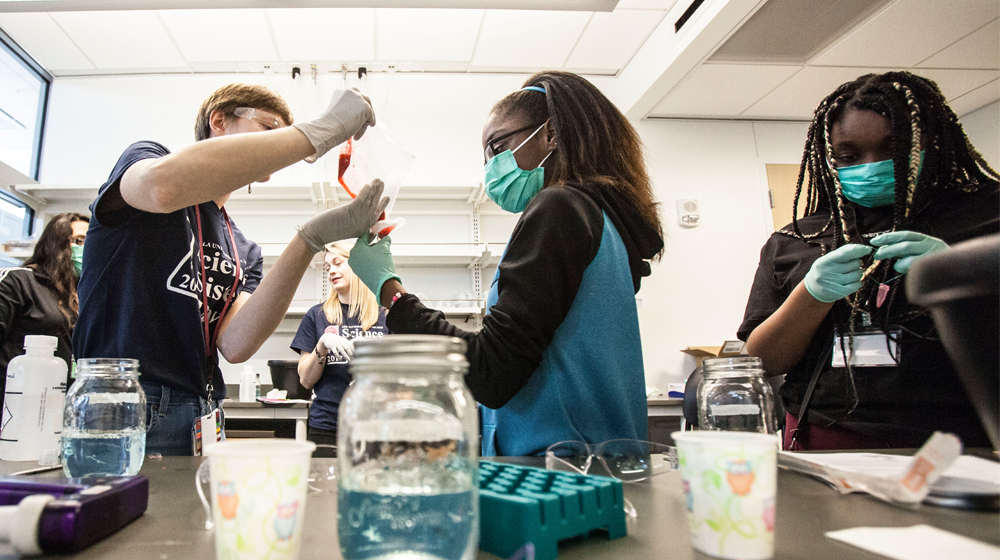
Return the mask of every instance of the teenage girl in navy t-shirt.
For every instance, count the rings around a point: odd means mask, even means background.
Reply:
[[[364,337],[381,337],[389,333],[385,325],[386,312],[379,305],[374,295],[353,272],[348,263],[352,243],[341,243],[330,244],[325,257],[325,268],[331,287],[331,294],[325,302],[312,307],[305,315],[291,344],[292,349],[300,352],[298,371],[302,386],[315,390],[315,397],[309,415],[308,439],[319,444],[337,445],[337,419],[340,400],[352,380],[348,370],[348,363],[353,357],[353,340]],[[333,455],[319,450],[315,456]]]

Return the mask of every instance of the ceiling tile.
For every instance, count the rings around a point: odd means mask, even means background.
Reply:
[[[935,68],[999,69],[1000,69],[1000,19],[997,19],[920,63],[918,67]]]
[[[54,12],[50,14],[99,69],[146,68],[186,68],[185,62],[176,48],[156,13],[152,11],[90,11],[86,12]]]
[[[82,52],[47,13],[0,13],[0,27],[5,31],[40,64],[52,72],[58,74],[59,70],[86,70],[95,68]]]
[[[196,62],[241,61],[275,60],[277,57],[264,11],[259,9],[240,9],[230,10],[201,9],[197,10],[164,10],[157,12],[186,60]]]
[[[487,10],[473,61],[474,67],[512,67],[520,69],[545,68],[562,68],[592,14],[588,12],[500,10]]]
[[[946,99],[950,101],[966,94],[990,82],[1000,78],[1000,70],[967,70],[945,69],[912,69],[913,73],[932,80],[937,83]]]
[[[385,61],[419,60],[432,61],[469,61],[472,56],[484,11],[480,10],[410,9],[379,9],[376,16],[378,23],[378,59]]]
[[[999,100],[1000,100],[1000,80],[995,80],[956,99],[949,102],[949,104],[956,114],[963,116],[967,114]]]
[[[375,60],[374,21],[374,8],[311,8],[307,9],[267,9],[281,59],[287,61],[326,61]]]
[[[665,11],[624,10],[611,13],[596,13],[566,63],[567,68],[584,70],[589,69],[619,69],[623,68],[663,18]]]
[[[851,81],[864,74],[883,72],[885,69],[857,68],[806,67],[776,88],[740,115],[749,118],[810,120],[817,105],[838,87],[844,83]]]
[[[732,118],[737,116],[765,95],[797,72],[801,66],[703,64],[690,74],[651,111],[650,116],[669,117],[721,117]]]
[[[882,67],[912,67],[976,30],[985,23],[1000,16],[1000,2],[993,0],[898,0],[813,60],[812,65],[847,66],[856,65]]]

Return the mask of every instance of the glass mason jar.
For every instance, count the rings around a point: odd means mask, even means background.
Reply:
[[[478,421],[476,404],[463,380],[468,368],[465,342],[458,338],[424,335],[394,335],[381,338],[357,339],[350,371],[355,380],[340,400],[338,424],[338,527],[341,552],[346,560],[388,557],[458,560],[475,558],[479,542],[478,491]]]
[[[78,360],[76,379],[66,395],[63,419],[62,442],[62,458],[64,473],[69,477],[135,475],[141,468],[145,452],[146,422],[146,398],[139,381],[139,361],[132,359],[95,358]]]
[[[764,371],[760,358],[745,356],[734,357],[705,359],[703,363],[703,377],[698,387],[697,396],[700,429],[709,430],[776,433],[773,391],[764,378]]]

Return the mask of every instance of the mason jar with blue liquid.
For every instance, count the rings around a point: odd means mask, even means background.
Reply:
[[[342,556],[347,560],[394,558],[465,560],[475,558],[479,543],[478,480],[478,425],[476,404],[463,379],[468,370],[465,342],[459,338],[425,335],[392,335],[384,338],[357,339],[350,371],[355,380],[340,402],[338,422],[338,533]]]
[[[145,452],[146,406],[145,394],[139,382],[139,361],[133,359],[94,358],[77,360],[76,379],[66,396],[63,419],[62,442],[62,458],[64,473],[69,477],[136,475],[141,468]]]

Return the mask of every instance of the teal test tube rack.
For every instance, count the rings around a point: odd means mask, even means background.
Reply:
[[[480,549],[507,559],[528,543],[533,543],[535,550],[535,560],[555,560],[558,555],[558,541],[585,535],[596,529],[607,530],[609,540],[623,537],[627,534],[621,481],[607,477],[569,473],[525,466],[485,461],[479,461]]]

